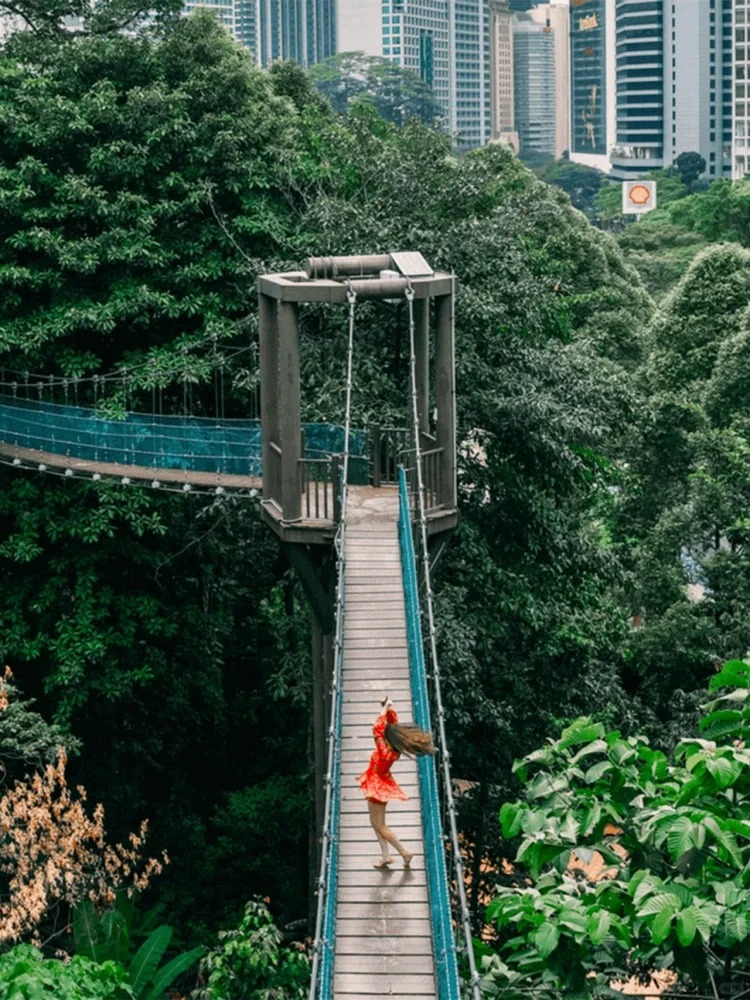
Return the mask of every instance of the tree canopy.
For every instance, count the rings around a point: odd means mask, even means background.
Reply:
[[[704,253],[658,310],[621,248],[502,146],[458,155],[446,133],[419,120],[435,118],[434,98],[417,79],[351,53],[309,75],[288,62],[260,71],[204,11],[188,18],[148,21],[135,31],[28,32],[0,53],[0,346],[7,367],[76,375],[128,368],[136,402],[146,406],[155,388],[179,408],[177,386],[190,381],[199,413],[211,412],[213,372],[205,357],[227,344],[252,357],[256,331],[255,279],[260,272],[298,267],[306,256],[411,249],[459,276],[456,320],[461,521],[434,574],[455,773],[473,789],[460,802],[478,923],[486,880],[507,851],[495,819],[499,805],[517,796],[521,775],[510,766],[578,714],[597,714],[597,740],[616,729],[639,761],[645,728],[666,755],[690,716],[712,663],[746,644],[747,347],[745,250],[736,245]],[[244,906],[252,894],[268,895],[273,915],[284,924],[305,918],[308,881],[310,732],[309,620],[300,589],[253,506],[227,498],[176,497],[0,470],[0,647],[37,707],[60,727],[40,735],[82,741],[71,767],[106,809],[115,834],[131,829],[133,814],[152,817],[152,844],[173,857],[159,893],[187,946],[228,925],[236,928],[205,958],[206,990],[235,975],[257,985],[253,950],[268,943],[269,968],[284,958],[265,912]],[[357,313],[356,424],[405,422],[408,349],[403,309],[365,302]],[[343,412],[345,317],[321,305],[305,311],[301,326],[304,418],[337,422]],[[669,203],[665,244],[695,250],[681,235],[704,232],[681,222],[710,191]],[[246,414],[251,362],[231,360],[224,371],[229,414]],[[571,166],[550,169],[583,205],[600,179]],[[644,219],[621,238],[646,257],[657,227]],[[687,601],[684,555],[709,587],[702,602]],[[283,963],[296,990],[302,963]],[[686,195],[679,176],[664,181]]]
[[[388,59],[367,55],[363,52],[341,52],[310,68],[309,76],[322,95],[326,97],[336,112],[346,114],[354,104],[368,103],[386,120],[396,124],[402,124],[412,117],[418,118],[429,125],[441,117],[441,110],[431,87],[412,71],[401,67]]]

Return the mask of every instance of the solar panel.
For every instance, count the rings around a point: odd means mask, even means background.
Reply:
[[[434,271],[419,252],[396,252],[390,254],[393,263],[402,275],[410,277],[425,277],[434,275]]]

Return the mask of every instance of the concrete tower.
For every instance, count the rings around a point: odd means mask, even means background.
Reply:
[[[555,61],[554,38],[551,32],[527,15],[520,15],[514,27],[514,65],[515,121],[520,143],[521,156],[528,152],[536,152],[554,157],[556,146],[555,83]]]

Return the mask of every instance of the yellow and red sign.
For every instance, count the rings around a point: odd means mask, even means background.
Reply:
[[[656,181],[650,180],[634,180],[624,182],[622,186],[622,214],[639,214],[650,211],[656,208]]]

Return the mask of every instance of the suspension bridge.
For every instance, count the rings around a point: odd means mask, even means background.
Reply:
[[[379,996],[449,1000],[480,997],[480,979],[475,965],[444,720],[432,595],[431,562],[456,522],[455,383],[452,275],[433,271],[418,253],[311,259],[306,271],[261,276],[258,282],[260,414],[241,419],[190,414],[186,387],[181,413],[166,413],[155,381],[150,413],[128,408],[129,376],[61,377],[0,369],[0,463],[70,479],[109,480],[186,493],[234,493],[254,498],[299,576],[311,606],[313,629],[313,707],[316,761],[316,812],[320,843],[310,1000]],[[405,302],[409,337],[409,373],[405,427],[354,429],[351,420],[358,302],[369,299]],[[355,777],[366,767],[372,746],[371,724],[386,693],[395,702],[401,718],[434,732],[437,757],[398,762],[396,776],[410,800],[391,806],[388,822],[415,855],[410,869],[374,869],[378,846]],[[344,425],[300,423],[299,306],[317,301],[348,308]]]

